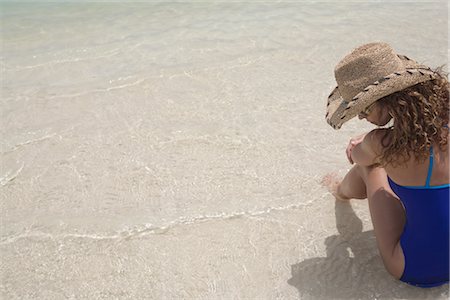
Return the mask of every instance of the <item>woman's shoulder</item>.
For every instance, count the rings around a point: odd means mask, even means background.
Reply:
[[[391,134],[392,130],[389,128],[378,128],[371,131],[367,134],[365,138],[370,145],[373,150],[378,154],[382,153],[384,148],[388,147],[391,141]]]

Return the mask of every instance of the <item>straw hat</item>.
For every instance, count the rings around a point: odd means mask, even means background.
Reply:
[[[386,43],[371,43],[360,46],[354,50],[342,60],[338,64],[335,69],[335,77],[338,85],[328,97],[326,119],[329,124],[335,129],[339,129],[343,124],[357,115],[374,102],[386,96],[419,83],[437,78],[437,74],[425,65],[421,65],[405,56],[396,54],[392,48]]]

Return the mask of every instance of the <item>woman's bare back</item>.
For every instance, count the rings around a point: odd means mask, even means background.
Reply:
[[[425,161],[418,163],[412,154],[410,158],[405,165],[393,167],[389,165],[385,167],[386,172],[391,179],[398,184],[404,186],[425,186],[430,166],[430,156]],[[447,144],[444,150],[437,145],[433,145],[433,157],[432,172],[430,182],[430,186],[435,186],[448,184],[450,178],[449,173],[449,148]],[[382,149],[381,140],[382,135],[380,133],[380,139],[379,144],[381,148],[376,150],[378,152]],[[377,129],[384,133],[386,129]]]

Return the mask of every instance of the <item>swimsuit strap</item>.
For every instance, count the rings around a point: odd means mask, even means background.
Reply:
[[[430,154],[429,165],[427,177],[425,187],[430,187],[430,183],[433,167],[434,157],[433,152],[433,148],[434,147],[430,146]]]
[[[434,156],[433,152],[433,148],[434,147],[430,146],[430,156],[428,172],[426,182],[425,187],[430,187],[430,182],[433,168]],[[446,123],[443,127],[448,129],[449,128],[447,124]]]

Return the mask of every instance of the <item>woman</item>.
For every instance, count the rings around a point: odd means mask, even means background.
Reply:
[[[359,199],[368,198],[370,212],[379,251],[388,272],[396,278],[413,285],[424,287],[437,286],[448,282],[449,278],[449,151],[448,147],[449,97],[449,86],[447,78],[439,71],[435,71],[404,56],[396,54],[387,43],[370,43],[357,48],[343,59],[335,68],[335,75],[338,85],[329,96],[326,119],[333,128],[338,129],[347,121],[356,116],[381,127],[393,121],[391,127],[375,129],[364,135],[351,139],[346,151],[347,157],[351,164],[355,164],[342,181],[333,186],[333,193],[338,200]]]

